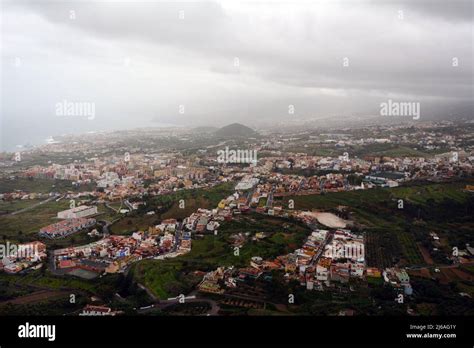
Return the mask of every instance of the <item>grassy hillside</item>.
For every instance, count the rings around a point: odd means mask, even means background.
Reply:
[[[0,178],[0,193],[13,192],[11,191],[20,190],[30,193],[38,193],[61,192],[59,193],[70,191],[90,191],[95,189],[95,184],[82,185],[78,187],[72,185],[72,181],[68,180],[45,179],[31,178],[17,178],[13,179],[5,178]]]

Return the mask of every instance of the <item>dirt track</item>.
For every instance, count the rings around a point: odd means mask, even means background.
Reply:
[[[0,303],[0,305],[5,305],[10,303],[13,304],[27,304],[41,302],[46,300],[57,299],[57,298],[69,296],[70,292],[64,291],[41,290],[36,292],[16,298],[11,300],[5,301]]]
[[[429,253],[427,249],[418,243],[417,244],[418,248],[420,251],[422,255],[425,262],[429,265],[433,265],[434,263],[434,262]]]

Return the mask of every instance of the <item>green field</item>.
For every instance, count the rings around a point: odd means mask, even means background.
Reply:
[[[98,213],[101,214],[97,216],[97,220],[103,220],[111,222],[118,218],[122,217],[122,214],[118,213],[111,209],[110,209],[103,204],[99,204],[97,205]]]
[[[9,214],[10,213],[26,208],[30,207],[42,201],[43,200],[35,199],[27,199],[23,200],[18,200],[6,201],[0,200],[0,212]]]
[[[56,217],[58,212],[69,208],[69,202],[66,200],[62,200],[58,202],[54,201],[54,200],[19,214],[15,215],[4,215],[0,216],[0,234],[3,239],[5,235],[7,239],[15,240],[21,237],[33,239],[37,239],[36,235],[39,231],[40,228],[59,221]]]
[[[14,215],[0,215],[0,238],[14,242],[25,242],[35,240],[42,240],[48,247],[57,248],[73,245],[78,245],[92,242],[94,240],[87,236],[87,230],[81,231],[64,238],[52,240],[41,238],[38,235],[40,228],[61,221],[56,218],[58,212],[62,210],[69,209],[69,201],[63,199],[58,202],[53,200],[35,207],[30,210]],[[22,208],[22,204],[13,204],[18,208]]]
[[[470,193],[463,191],[467,183],[474,181],[468,181],[438,184],[416,185],[403,186],[394,188],[376,188],[368,190],[351,191],[345,192],[329,193],[322,195],[312,195],[291,197],[287,197],[284,202],[287,203],[288,199],[294,199],[295,203],[295,209],[324,209],[333,208],[339,205],[344,205],[362,208],[369,206],[373,206],[381,202],[387,202],[393,199],[393,207],[395,207],[395,200],[400,198],[410,202],[424,204],[431,200],[437,203],[441,202],[445,198],[449,198],[459,202],[465,202]]]
[[[3,301],[13,299],[22,296],[28,295],[34,292],[47,290],[53,293],[59,291],[65,291],[69,300],[69,294],[75,294],[76,298],[76,302],[80,302],[80,299],[87,301],[91,295],[106,295],[110,292],[117,280],[117,276],[108,277],[99,280],[89,281],[69,276],[55,276],[51,274],[43,269],[28,272],[23,274],[15,275],[6,274],[2,272],[0,274],[0,283],[1,289],[0,294]],[[44,303],[53,303],[53,307],[57,305],[56,300],[52,300],[45,299],[34,304],[30,304],[27,306],[38,306]],[[0,303],[0,313],[4,310],[7,315],[10,310],[10,314],[15,313],[12,309],[4,308],[6,306]],[[48,311],[42,312],[37,310],[35,315],[48,315]],[[64,313],[64,311],[56,313],[59,315]],[[23,310],[25,308],[18,308]],[[70,310],[65,311],[70,312]]]
[[[110,226],[110,232],[114,234],[125,235],[141,230],[142,231],[147,231],[149,227],[158,224],[161,220],[155,215],[133,216],[123,216],[117,215],[121,219]]]
[[[235,182],[229,182],[217,185],[211,188],[196,189],[179,191],[170,195],[155,197],[152,202],[152,205],[160,205],[169,208],[162,215],[162,219],[173,218],[181,219],[188,216],[199,208],[211,209],[216,208],[219,202],[223,199],[234,193]],[[183,200],[184,204],[184,208],[180,208],[180,200]]]
[[[24,191],[30,193],[44,193],[57,192],[61,193],[69,191],[91,191],[95,189],[95,184],[82,185],[77,187],[72,185],[72,181],[67,180],[28,178],[16,178],[12,180],[8,178],[0,178],[0,193],[12,192],[16,190]]]

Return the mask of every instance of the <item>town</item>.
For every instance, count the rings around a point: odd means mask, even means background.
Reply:
[[[388,308],[400,308],[412,315],[420,311],[416,304],[418,282],[433,281],[443,284],[472,282],[473,245],[469,237],[458,236],[458,242],[447,244],[444,232],[417,228],[421,220],[435,219],[418,204],[417,188],[430,187],[429,195],[443,187],[455,187],[446,198],[456,195],[471,200],[474,189],[472,179],[474,159],[471,131],[451,133],[452,124],[430,123],[413,129],[400,126],[374,126],[370,131],[371,137],[340,132],[313,134],[309,132],[287,135],[254,136],[244,142],[231,138],[212,144],[206,137],[183,130],[167,137],[167,143],[193,142],[195,151],[185,154],[155,143],[156,149],[116,144],[111,153],[107,140],[118,142],[115,134],[103,136],[101,144],[91,138],[79,144],[71,139],[21,152],[19,156],[1,158],[3,189],[0,194],[5,243],[17,242],[20,250],[35,249],[33,253],[16,252],[3,256],[0,269],[11,276],[41,272],[59,281],[73,278],[85,282],[101,282],[107,279],[128,279],[133,273],[133,280],[146,294],[139,304],[126,310],[114,300],[91,294],[74,313],[81,315],[115,315],[159,311],[225,314],[240,309],[269,312],[288,311],[310,293],[333,297],[351,293],[364,297],[367,292],[392,294],[375,300]],[[374,207],[363,209],[365,203],[377,206],[388,214],[385,219],[413,219],[415,226],[411,236],[404,230],[385,231]],[[156,287],[139,273],[143,265],[175,268],[168,284],[162,283]],[[247,158],[222,161],[217,157],[225,144],[225,149],[244,147],[255,151],[256,157],[246,163]],[[472,301],[472,286],[461,285],[458,293],[464,301]],[[352,315],[364,310],[342,306],[333,315]],[[57,160],[37,164],[35,158],[45,152]],[[305,151],[312,144],[324,149],[326,155]],[[42,214],[33,225],[20,218]],[[392,154],[373,154],[374,149],[385,149]],[[114,294],[127,303],[126,297],[118,291]],[[135,135],[130,132],[122,135],[124,140]],[[15,188],[15,182],[20,182],[25,188]],[[425,236],[422,244],[416,234]]]

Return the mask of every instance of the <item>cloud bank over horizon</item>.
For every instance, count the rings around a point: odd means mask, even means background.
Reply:
[[[473,25],[472,2],[468,0],[440,1],[322,1],[266,2],[229,1],[172,3],[156,1],[132,2],[88,1],[65,2],[51,1],[2,1],[2,143],[25,143],[26,139],[70,132],[147,127],[157,125],[205,125],[220,126],[235,122],[253,125],[263,122],[283,121],[292,117],[301,119],[340,115],[373,113],[386,99],[411,100],[430,105],[471,105],[473,97]],[[64,101],[90,102],[95,104],[96,117],[57,117],[54,105]],[[294,114],[288,115],[289,104],[294,106]]]

